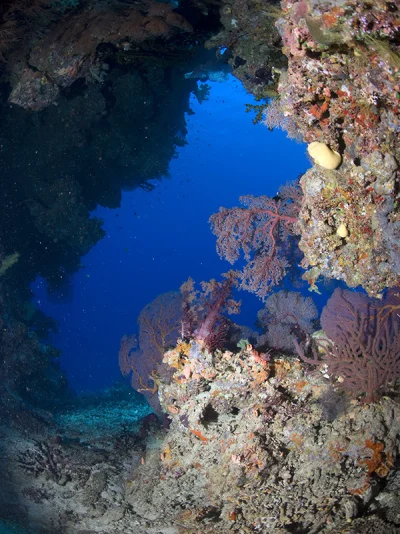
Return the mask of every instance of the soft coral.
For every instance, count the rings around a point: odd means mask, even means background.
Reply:
[[[213,279],[208,282],[201,282],[202,291],[195,291],[193,279],[189,278],[181,287],[181,291],[183,299],[183,333],[184,337],[192,337],[199,345],[207,347],[210,350],[221,347],[225,339],[228,327],[228,320],[222,315],[223,311],[229,314],[239,313],[240,303],[231,298],[232,290],[237,284],[238,273],[232,270],[223,275],[226,279],[222,282],[218,282]]]

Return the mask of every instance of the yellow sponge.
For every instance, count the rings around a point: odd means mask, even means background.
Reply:
[[[326,169],[333,170],[337,168],[340,164],[342,160],[340,154],[335,151],[332,151],[325,143],[317,142],[313,142],[308,145],[308,152],[309,154],[317,164]]]

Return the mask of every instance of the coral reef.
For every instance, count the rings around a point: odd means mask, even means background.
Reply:
[[[397,158],[399,146],[398,101],[399,43],[398,8],[383,1],[371,3],[357,0],[309,2],[305,0],[285,0],[281,3],[283,16],[276,23],[283,40],[284,51],[288,58],[288,69],[280,79],[279,88],[281,106],[285,115],[292,115],[306,142],[321,141],[328,144],[349,159],[360,158],[379,148],[383,153],[389,152]]]
[[[263,297],[288,274],[288,255],[299,239],[306,279],[316,291],[319,277],[336,278],[351,287],[363,286],[371,297],[400,285],[399,144],[399,2],[346,0],[283,0],[279,9],[275,3],[245,0],[182,2],[179,7],[151,2],[31,3],[44,11],[63,15],[40,22],[36,12],[23,27],[30,31],[13,51],[14,21],[21,22],[29,4],[24,0],[9,1],[0,10],[0,58],[9,60],[0,87],[2,117],[0,135],[4,188],[0,223],[5,229],[0,252],[0,353],[3,363],[0,375],[0,462],[4,486],[0,496],[1,517],[45,534],[156,534],[332,532],[381,533],[400,531],[399,439],[400,413],[398,393],[399,359],[398,290],[392,290],[379,302],[353,292],[336,291],[320,319],[329,341],[316,337],[322,352],[307,353],[307,337],[315,327],[315,309],[310,300],[279,292],[267,298],[262,335],[228,322],[220,313],[239,309],[230,296],[238,275],[230,272],[225,282],[203,283],[201,295],[189,280],[179,294],[169,294],[147,306],[140,317],[139,350],[133,337],[123,337],[120,354],[121,371],[132,374],[135,387],[150,392],[157,410],[167,413],[171,423],[162,425],[133,390],[78,400],[57,412],[55,399],[66,394],[66,385],[55,359],[58,353],[44,342],[52,325],[36,311],[23,309],[30,295],[29,284],[39,273],[55,286],[79,265],[79,258],[103,235],[100,221],[88,217],[95,205],[118,206],[122,188],[153,187],[147,180],[165,175],[176,145],[183,142],[189,95],[212,69],[198,67],[198,49],[205,42],[257,98],[277,97],[266,112],[266,125],[286,128],[290,134],[307,142],[315,165],[301,177],[300,187],[285,187],[276,198],[244,196],[244,207],[221,210],[210,218],[221,255],[234,263],[243,251],[247,265],[240,275],[241,286]],[[296,347],[302,361],[278,352]],[[223,340],[231,334],[230,347],[238,342],[237,351],[224,349]],[[310,363],[319,367],[309,374]]]
[[[101,398],[87,398],[59,413],[52,425],[40,429],[39,434],[30,428],[29,437],[6,426],[0,426],[2,457],[8,459],[7,465],[2,465],[4,489],[0,496],[0,510],[3,517],[47,534],[58,531],[64,534],[103,533],[153,534],[161,532],[170,534],[228,532],[274,532],[309,531],[316,528],[321,532],[395,532],[400,526],[397,458],[399,454],[400,410],[396,399],[385,397],[378,403],[367,405],[334,392],[330,381],[321,373],[307,375],[298,360],[283,356],[272,358],[248,345],[237,353],[226,351],[207,352],[193,341],[180,343],[165,354],[164,361],[174,372],[173,380],[159,384],[160,401],[172,421],[168,431],[159,427],[154,419],[146,418],[139,423],[148,408],[128,400],[123,390],[117,388]]]
[[[259,119],[265,107],[265,124],[270,128],[281,126],[293,139],[309,142],[309,151],[320,147],[331,160],[328,164],[317,157],[315,166],[302,177],[303,200],[298,229],[301,237],[300,247],[305,256],[302,265],[307,271],[305,276],[313,289],[319,276],[343,280],[351,287],[362,286],[373,296],[381,294],[385,287],[393,287],[399,284],[399,173],[398,164],[400,157],[399,98],[400,46],[398,2],[351,0],[283,0],[279,6],[271,2],[261,8],[256,2],[237,1],[223,6],[221,18],[224,29],[215,39],[216,43],[227,48],[223,53],[232,65],[232,71],[252,93],[259,97],[273,97],[272,89],[276,89],[276,98],[255,108]],[[280,43],[269,28],[273,23],[279,32],[288,66],[270,49],[259,57],[263,45],[277,49]],[[266,79],[255,79],[255,69],[271,60],[275,62]]]

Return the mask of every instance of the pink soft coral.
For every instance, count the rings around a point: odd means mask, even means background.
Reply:
[[[232,290],[237,284],[238,272],[230,271],[223,275],[226,279],[221,283],[213,279],[208,282],[201,282],[202,291],[195,290],[193,279],[189,278],[181,287],[181,291],[183,299],[183,336],[194,338],[197,343],[202,346],[206,346],[210,350],[220,348],[225,340],[229,324],[223,312],[230,314],[239,313],[240,303],[231,298]]]

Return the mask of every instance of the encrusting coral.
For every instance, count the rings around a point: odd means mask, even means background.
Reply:
[[[300,236],[299,246],[304,255],[301,265],[308,270],[302,277],[310,282],[311,288],[316,288],[316,282],[320,276],[342,280],[350,287],[362,286],[371,296],[377,296],[387,287],[397,287],[400,281],[400,272],[398,259],[400,238],[398,227],[400,215],[393,202],[397,189],[397,163],[393,157],[376,151],[362,158],[359,166],[347,161],[343,162],[339,169],[328,171],[316,166],[305,173],[300,180],[304,200],[300,211],[297,225]]]

